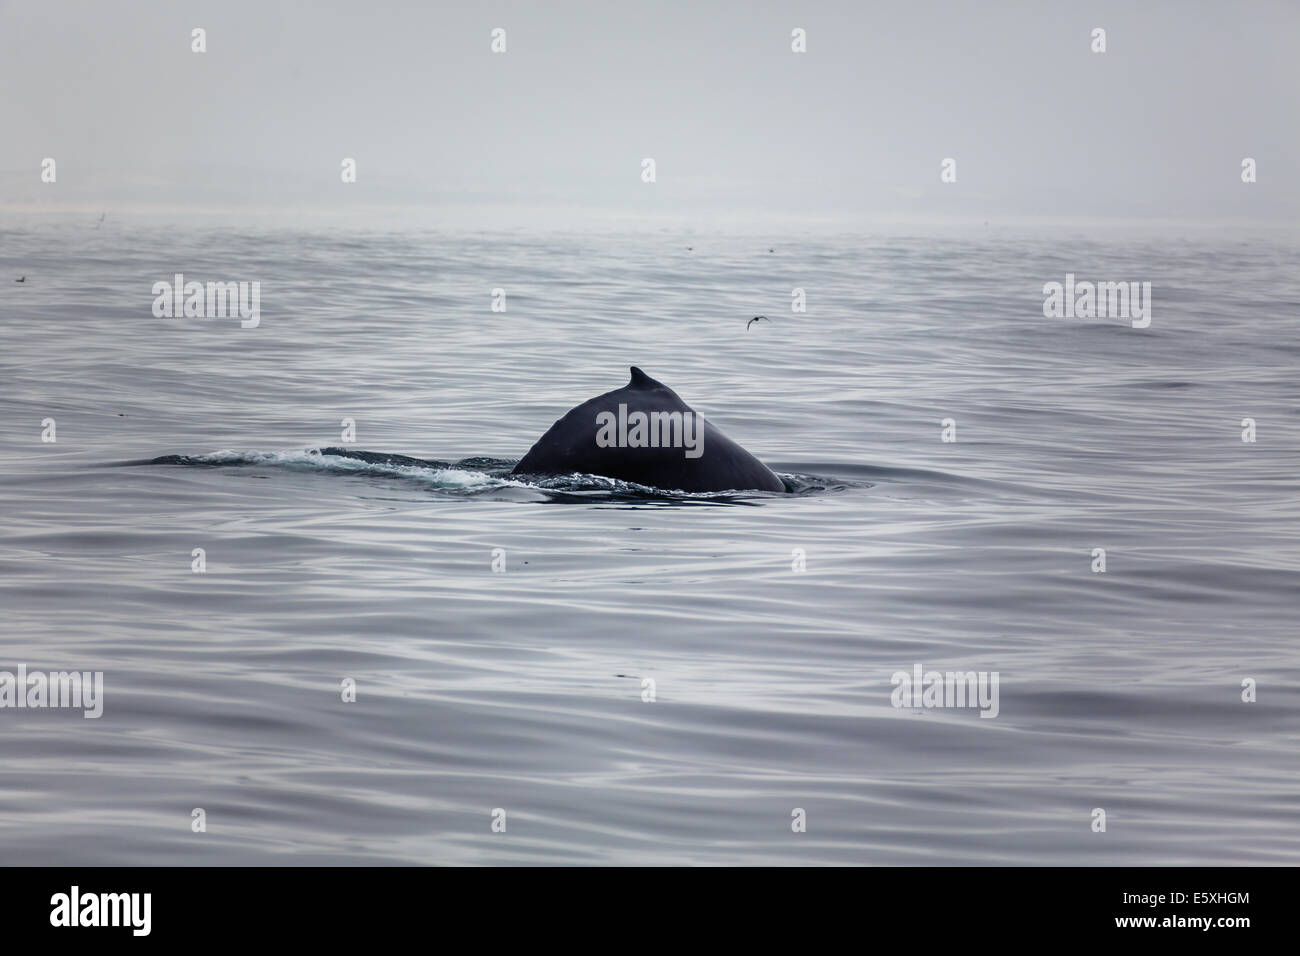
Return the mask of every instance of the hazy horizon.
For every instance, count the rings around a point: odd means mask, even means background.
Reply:
[[[897,221],[1214,220],[1284,224],[1300,219],[1300,69],[1288,46],[1300,32],[1300,9],[1269,1],[1227,10],[1206,3],[1158,4],[1138,11],[1106,2],[1075,11],[1019,2],[984,10],[953,3],[738,8],[714,3],[613,9],[590,3],[559,4],[545,10],[504,2],[477,9],[400,9],[332,3],[270,7],[240,1],[180,8],[152,1],[118,9],[87,3],[0,3],[0,77],[9,95],[0,99],[0,215],[96,212],[277,218],[381,219],[505,228],[521,223],[666,222],[701,227],[724,222],[798,222],[856,228]],[[957,182],[940,183],[940,161],[955,158]],[[1258,182],[1241,182],[1242,158],[1257,162]],[[190,52],[194,27],[206,29],[207,52]],[[1106,29],[1107,52],[1090,50],[1092,28]],[[807,53],[791,52],[791,30],[806,30]],[[357,182],[339,179],[344,157],[357,160]],[[506,53],[492,53],[490,33],[506,30]],[[45,157],[57,162],[57,182],[40,180]],[[656,160],[655,183],[640,180],[645,157]]]

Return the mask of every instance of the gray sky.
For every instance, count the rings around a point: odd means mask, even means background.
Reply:
[[[513,218],[678,217],[689,220],[835,217],[848,225],[887,218],[1147,217],[1300,220],[1300,4],[1292,2],[885,2],[565,2],[407,3],[365,2],[0,0],[0,211],[132,209],[360,212],[378,206],[425,213],[434,219],[469,213],[507,226]],[[358,183],[340,183],[342,157],[357,158]],[[190,53],[190,30],[206,28],[208,52]],[[491,28],[507,30],[507,53],[489,52]],[[57,184],[40,183],[41,159],[57,160]],[[957,159],[957,183],[940,183],[940,161]],[[1107,29],[1107,53],[1090,52],[1092,28]],[[1258,161],[1258,183],[1241,183],[1241,160]],[[791,29],[806,29],[808,52],[791,53]],[[642,158],[657,162],[657,183],[640,182]]]

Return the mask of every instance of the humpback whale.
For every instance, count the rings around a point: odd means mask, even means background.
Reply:
[[[541,436],[511,473],[518,475],[581,473],[599,475],[663,489],[697,492],[736,490],[786,491],[784,483],[774,472],[693,410],[676,393],[633,366],[628,385],[586,401],[566,413]]]

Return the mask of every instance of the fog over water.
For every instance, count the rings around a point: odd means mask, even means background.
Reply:
[[[854,230],[879,218],[1239,218],[1295,222],[1300,211],[1300,65],[1293,54],[1300,8],[1290,2],[1090,4],[915,2],[778,4],[689,3],[269,4],[245,0],[181,5],[152,0],[123,9],[94,2],[0,3],[0,124],[0,207],[274,212],[291,224],[303,215],[362,215],[376,206],[433,227],[453,219],[483,229],[666,217],[708,226],[720,220],[831,219]],[[60,164],[56,190],[34,175],[46,156]],[[1238,173],[1244,156],[1260,164],[1256,188],[1244,188]],[[342,158],[357,160],[357,183],[339,188]],[[957,160],[957,182],[938,181],[943,158]],[[657,160],[653,189],[639,179],[643,158]],[[191,53],[192,29],[205,29],[206,53]],[[793,30],[804,30],[807,53],[792,53]],[[494,28],[505,30],[505,53],[491,52]],[[1106,30],[1106,52],[1092,53],[1095,28]]]

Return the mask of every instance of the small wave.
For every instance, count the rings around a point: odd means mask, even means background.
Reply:
[[[270,467],[300,472],[362,476],[410,481],[444,492],[475,492],[519,483],[504,479],[514,462],[482,458],[453,462],[424,459],[407,456],[326,447],[278,451],[224,450],[202,455],[166,455],[143,462],[132,462],[127,464],[168,465],[211,468]]]

